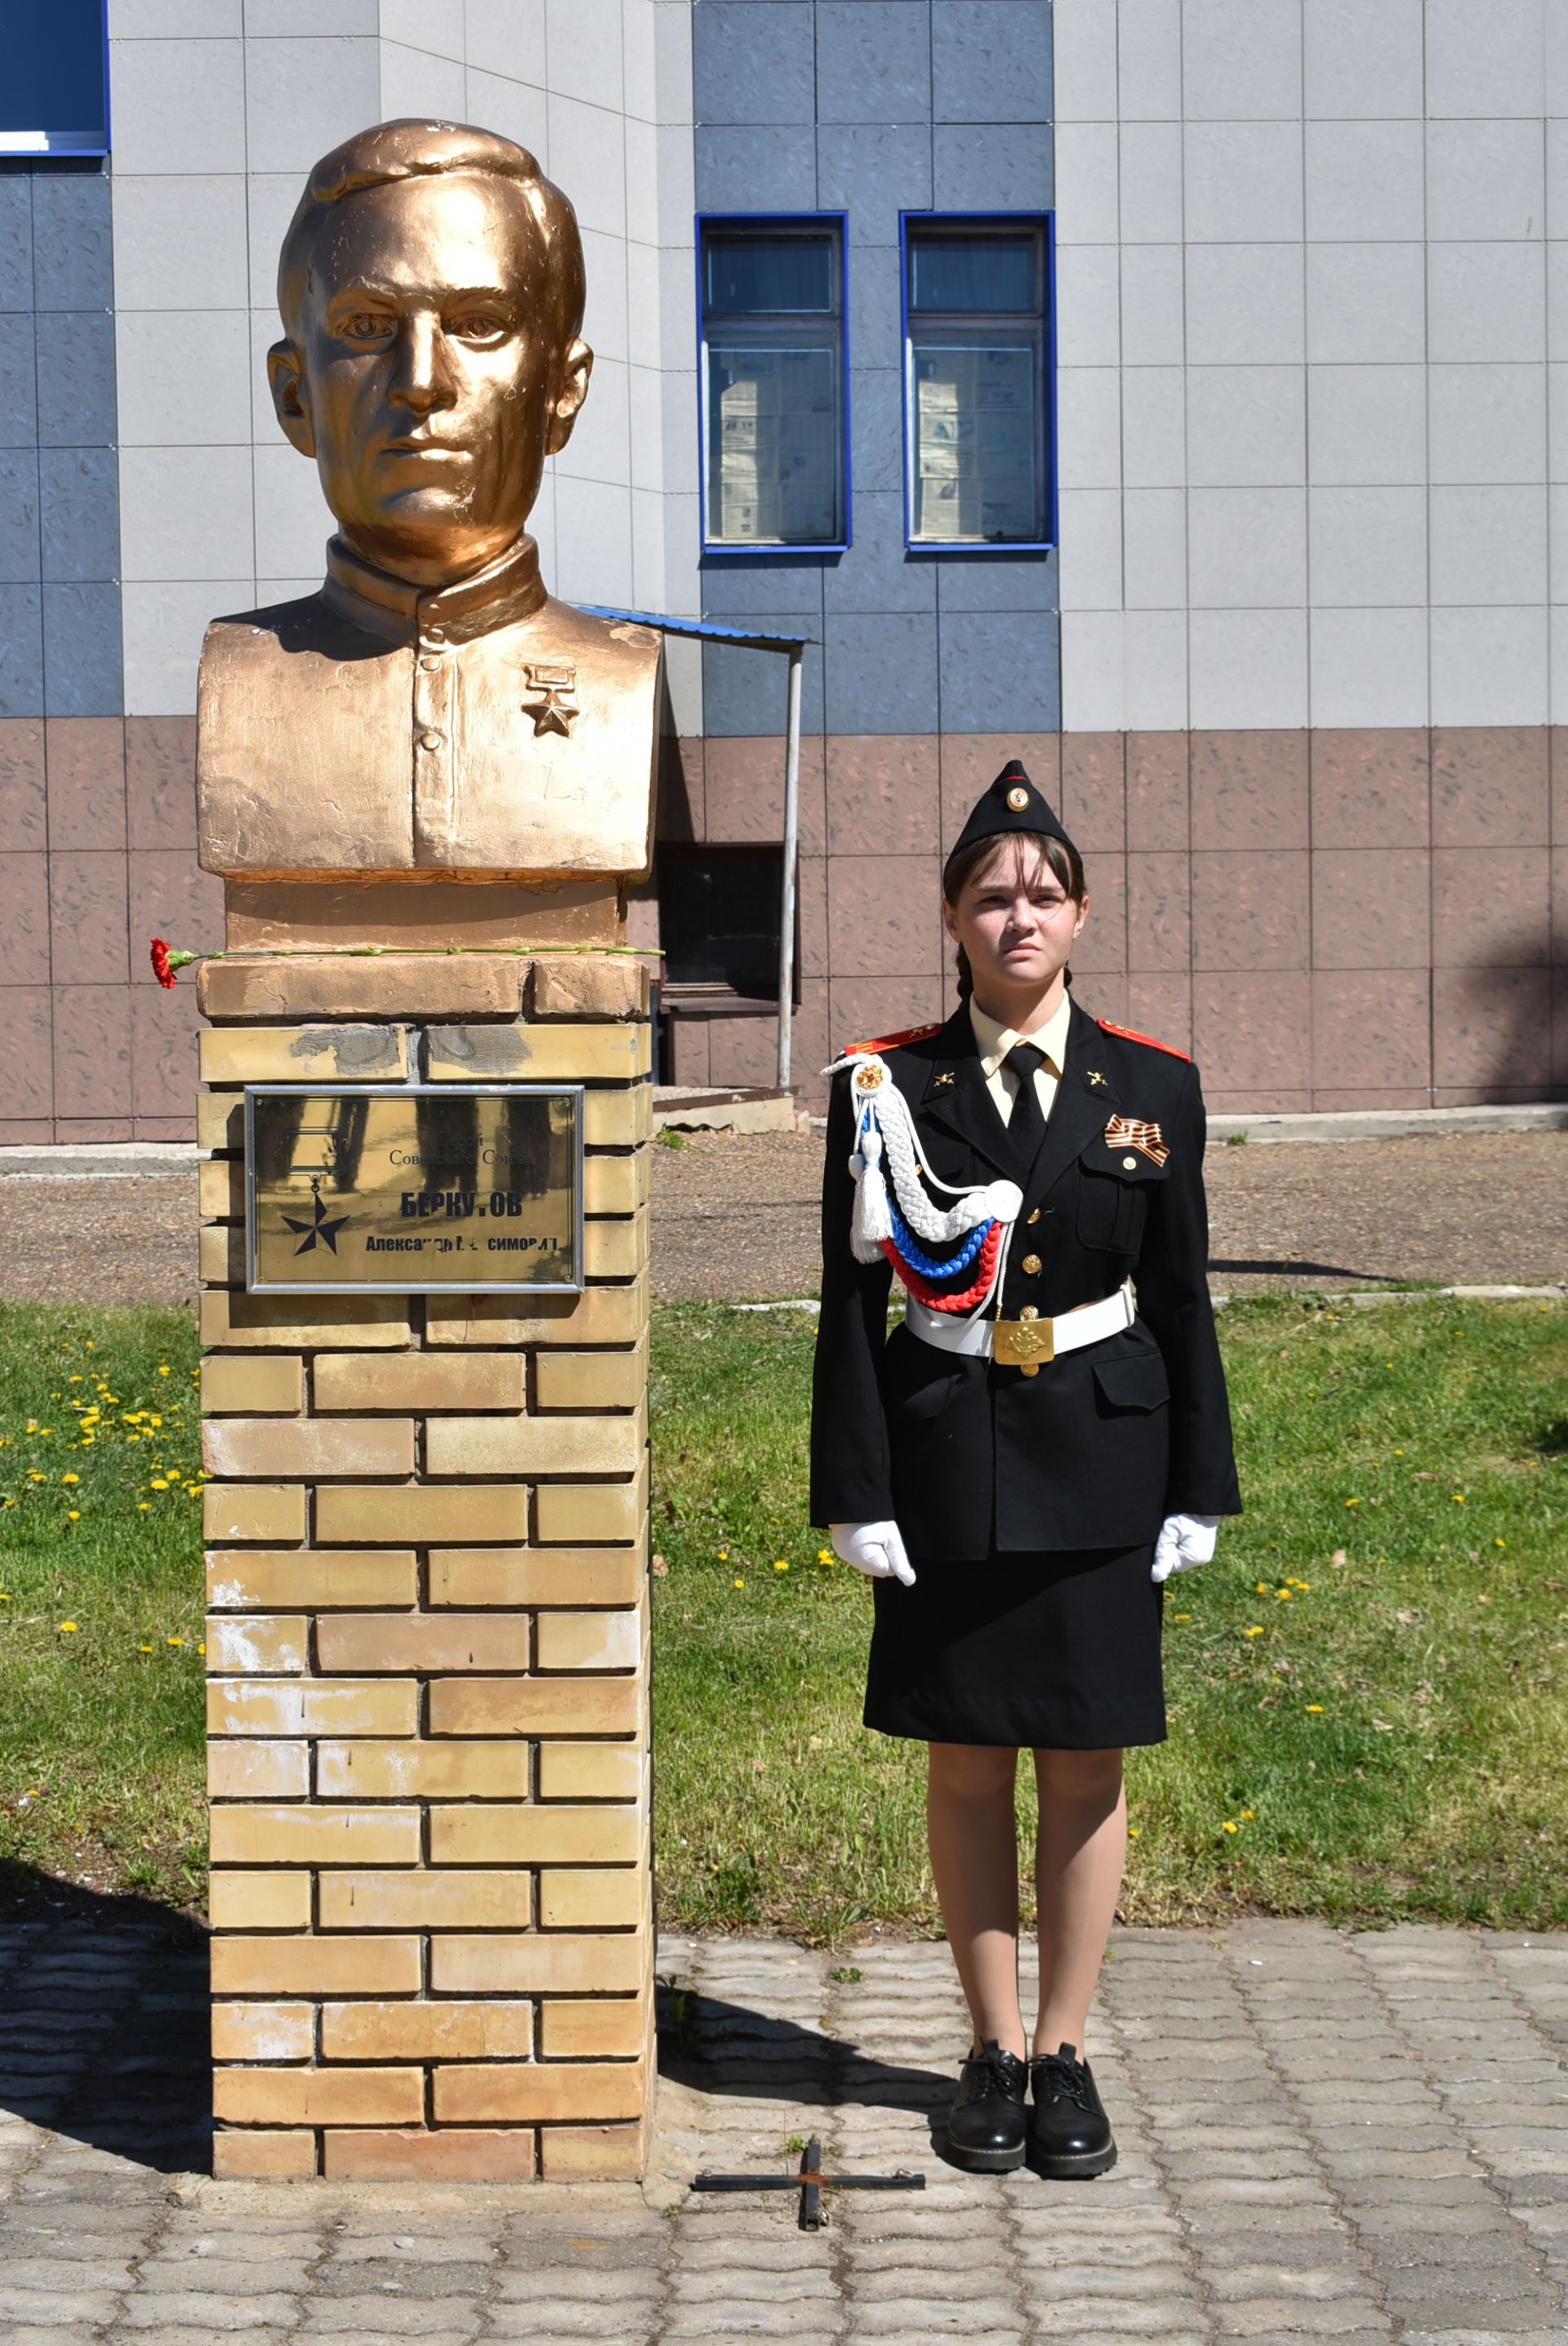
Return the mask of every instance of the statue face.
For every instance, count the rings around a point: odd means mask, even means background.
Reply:
[[[296,331],[270,352],[269,369],[280,423],[294,445],[316,459],[325,495],[347,542],[369,561],[423,586],[449,583],[495,559],[520,534],[539,489],[545,455],[565,444],[586,389],[593,354],[581,341],[566,342],[552,301],[542,243],[521,189],[497,177],[450,173],[364,189],[334,204],[318,230]]]

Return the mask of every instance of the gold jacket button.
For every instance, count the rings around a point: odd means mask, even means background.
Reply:
[[[1040,1315],[1037,1308],[1032,1305],[1026,1305],[1022,1308],[1019,1317],[1022,1321],[1033,1321],[1038,1319]]]
[[[1026,1218],[1027,1224],[1032,1226],[1039,1221],[1041,1209],[1036,1208],[1030,1212]]]
[[[1037,1274],[1042,1267],[1041,1258],[1032,1253],[1023,1258],[1022,1269],[1024,1273],[1031,1276]]]
[[[1124,1157],[1122,1162],[1123,1169],[1132,1171],[1136,1169],[1136,1158],[1131,1155]]]

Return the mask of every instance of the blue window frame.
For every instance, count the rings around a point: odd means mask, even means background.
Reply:
[[[703,551],[730,556],[799,548],[820,554],[844,550],[850,544],[847,411],[848,362],[844,290],[845,215],[708,215],[697,219],[701,515]]]
[[[910,549],[1019,554],[1054,547],[1057,536],[1054,352],[1054,224],[1051,213],[946,214],[901,213],[905,539]]]
[[[100,158],[109,151],[107,0],[0,0],[0,160],[45,161],[52,158]]]

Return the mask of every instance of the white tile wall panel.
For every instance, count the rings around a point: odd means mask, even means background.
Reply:
[[[209,619],[256,607],[256,583],[253,571],[243,576],[225,578],[139,581],[126,577],[121,588],[126,712],[129,716],[192,714],[195,710],[198,658]]]
[[[511,78],[469,68],[466,75],[465,115],[471,119],[528,148],[548,171],[547,97],[545,91]]]
[[[1559,6],[1545,9],[1543,19],[1543,54],[1546,114],[1550,117],[1568,117],[1568,16]]]
[[[1166,243],[1180,246],[1183,237],[1183,128],[1179,122],[1123,123],[1118,141],[1119,158],[1120,232],[1125,244]]]
[[[1114,489],[1068,489],[1061,492],[1061,586],[1064,603],[1075,610],[1121,610],[1124,603],[1122,503],[1120,493]]]
[[[1307,600],[1306,492],[1300,488],[1193,488],[1187,494],[1188,577],[1190,598],[1195,608],[1259,609],[1303,607]]]
[[[116,305],[128,311],[230,306],[247,280],[247,181],[239,170],[194,178],[188,176],[134,177],[117,169],[111,175]]]
[[[381,0],[243,0],[245,32],[251,37],[316,34],[375,34],[378,28]]]
[[[1540,116],[1543,111],[1545,16],[1556,11],[1558,0],[1488,0],[1480,7],[1471,0],[1426,0],[1426,107],[1431,117],[1462,118]]]
[[[418,48],[463,66],[467,58],[463,0],[379,0],[378,29],[383,43]]]
[[[1117,0],[1055,0],[1052,17],[1056,120],[1058,125],[1081,121],[1115,121],[1118,112]]]
[[[633,593],[633,578],[630,499],[621,484],[568,477],[555,473],[556,554],[555,591],[565,600],[629,606]]]
[[[118,439],[121,446],[158,445],[171,442],[249,446],[252,438],[251,373],[248,312],[230,310],[121,310],[116,313],[116,362]],[[230,280],[230,291],[244,280]]]
[[[1126,609],[1184,611],[1187,598],[1187,522],[1186,492],[1180,489],[1126,489],[1123,495],[1123,570]]]
[[[1303,256],[1299,245],[1235,243],[1189,247],[1186,255],[1186,356],[1195,365],[1301,363],[1307,356]]]
[[[1113,246],[1083,245],[1058,248],[1056,289],[1057,349],[1061,365],[1115,365],[1121,354],[1120,280],[1117,250]]]
[[[1548,478],[1553,482],[1568,481],[1568,364],[1553,364],[1546,369]]]
[[[1548,686],[1549,722],[1555,725],[1568,721],[1568,607],[1553,607],[1549,610]]]
[[[1426,350],[1426,270],[1424,247],[1420,243],[1308,245],[1306,259],[1308,357],[1328,362],[1422,362]]]
[[[1300,727],[1308,722],[1307,613],[1303,610],[1193,610],[1189,617],[1190,723],[1195,729]]]
[[[1423,0],[1306,0],[1302,12],[1305,112],[1308,119],[1357,118],[1419,118],[1424,107]]]
[[[1186,0],[1183,11],[1184,99],[1188,118],[1195,121],[1299,117],[1301,96],[1300,0]]]
[[[1549,526],[1549,597],[1553,606],[1568,605],[1568,484],[1552,486],[1548,494]]]
[[[107,23],[110,38],[117,41],[155,38],[210,38],[239,36],[242,29],[241,0],[108,0]]]
[[[215,574],[218,556],[230,559],[235,576],[255,575],[251,463],[249,449],[188,445],[121,448],[119,460],[122,575],[126,581],[183,581]]]
[[[1546,355],[1553,361],[1568,360],[1568,244],[1555,240],[1545,248],[1545,265],[1548,332]]]
[[[1547,498],[1544,487],[1473,486],[1433,488],[1431,492],[1431,592],[1433,605],[1544,605],[1547,599]]]
[[[1306,472],[1306,412],[1304,370],[1288,366],[1187,367],[1187,478],[1198,485],[1286,485],[1304,482]]]
[[[1144,121],[1163,120],[1179,122],[1182,116],[1182,0],[1120,0],[1118,14],[1118,92],[1120,118],[1124,126]],[[1064,72],[1059,50],[1057,62],[1058,106]]]
[[[1187,646],[1187,619],[1184,611],[1127,611],[1124,626],[1125,687],[1124,691],[1125,724],[1131,729],[1148,730],[1181,730],[1191,722]]]
[[[1062,488],[1119,486],[1121,477],[1120,378],[1115,368],[1063,368],[1057,384],[1060,447],[1059,468]]]
[[[1171,367],[1125,367],[1121,381],[1122,441],[1122,476],[1128,488],[1186,486],[1186,380],[1184,368]],[[1064,417],[1064,446],[1066,443],[1067,420]]]
[[[131,176],[227,174],[234,171],[245,156],[245,76],[243,46],[239,40],[134,38],[113,49],[111,80],[116,168]]]
[[[1540,118],[1431,123],[1426,128],[1427,233],[1437,240],[1539,240],[1545,232],[1545,155]]]
[[[245,152],[249,170],[297,177],[296,195],[312,164],[356,130],[382,117],[378,43],[372,39],[341,36],[249,40],[245,45]]]
[[[1423,602],[1402,609],[1382,607],[1314,609],[1309,616],[1309,722],[1316,728],[1372,728],[1423,726],[1431,721],[1429,671],[1428,612]]]
[[[1423,484],[1428,474],[1425,370],[1416,366],[1315,366],[1308,369],[1309,473],[1315,484]]]
[[[1306,233],[1316,242],[1419,240],[1428,232],[1426,207],[1426,143],[1421,122],[1379,121],[1308,122],[1305,132]]]
[[[1360,486],[1312,488],[1308,495],[1309,599],[1316,608],[1353,608],[1380,606],[1413,607],[1424,604],[1428,594],[1428,504],[1426,487]]]
[[[631,436],[628,366],[625,361],[596,358],[586,400],[568,442],[554,459],[557,481],[567,478],[629,486],[631,480]]]
[[[1532,242],[1458,241],[1431,244],[1428,249],[1429,356],[1434,360],[1536,360],[1545,357],[1545,272],[1542,246]]]
[[[460,61],[425,48],[404,46],[383,38],[379,45],[379,85],[377,110],[382,120],[421,115],[463,120],[468,113],[465,67]]]
[[[619,119],[604,108],[551,93],[548,102],[548,133],[551,177],[569,191],[581,224],[614,235],[626,233],[626,209],[624,146]]]
[[[1568,236],[1568,119],[1547,119],[1544,128],[1545,231],[1550,238],[1560,239]]]
[[[1548,617],[1545,607],[1537,609],[1487,607],[1433,609],[1431,615],[1431,722],[1441,726],[1537,725],[1548,722],[1549,699],[1547,685]]]
[[[1166,246],[1125,245],[1120,254],[1121,352],[1127,366],[1182,365],[1186,353],[1186,255],[1179,244]]]
[[[598,230],[581,230],[588,291],[582,332],[596,353],[596,362],[625,362],[629,355],[628,295],[628,245],[625,238],[611,238]]]
[[[545,0],[549,87],[553,92],[619,113],[624,106],[622,11],[621,0]]]
[[[1303,136],[1299,122],[1188,122],[1184,138],[1184,195],[1186,235],[1189,242],[1231,241],[1243,235],[1251,240],[1299,240],[1304,230]]]
[[[464,0],[465,54],[470,69],[545,87],[546,79],[545,21],[545,0]]]
[[[1077,611],[1064,601],[1061,616],[1061,652],[1063,674],[1063,725],[1068,731],[1116,731],[1130,722],[1126,710],[1126,672],[1124,636],[1126,621],[1121,612]]]
[[[1527,483],[1545,479],[1547,453],[1546,404],[1547,370],[1540,365],[1473,363],[1431,366],[1428,371],[1430,476],[1434,484]]]
[[[1118,139],[1115,122],[1058,122],[1054,138],[1057,189],[1057,237],[1060,244],[1115,243],[1119,235]]]
[[[309,592],[321,584],[326,543],[337,526],[321,488],[316,465],[300,457],[279,432],[273,444],[258,445],[253,454],[257,570],[260,577],[301,576],[310,579]]]

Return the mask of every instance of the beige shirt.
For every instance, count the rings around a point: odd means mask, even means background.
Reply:
[[[1019,1042],[1028,1042],[1046,1054],[1046,1063],[1035,1071],[1034,1083],[1044,1117],[1049,1119],[1065,1056],[1072,1006],[1065,991],[1057,1010],[1039,1026],[1024,1034],[1000,1025],[981,1009],[972,996],[967,1006],[987,1086],[1004,1124],[1010,1123],[1018,1087],[1018,1076],[1002,1064],[1007,1055]]]

